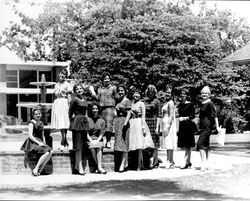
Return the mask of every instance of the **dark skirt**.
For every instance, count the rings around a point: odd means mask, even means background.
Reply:
[[[114,150],[116,151],[127,152],[129,148],[129,128],[128,126],[124,128],[124,124],[126,117],[116,117],[114,120],[115,139],[114,146]]]
[[[87,133],[84,131],[80,131],[72,130],[72,139],[73,149],[76,150],[85,150],[87,147]]]
[[[157,121],[157,117],[146,117],[145,120],[149,128],[151,136],[155,146],[155,148],[159,148],[160,146],[159,135],[158,135],[155,133]]]
[[[39,138],[35,137],[37,140],[44,143],[44,146],[40,146],[36,143],[34,142],[29,138],[27,138],[23,144],[20,149],[27,153],[42,154],[47,153],[45,152],[49,152],[53,149],[51,147],[46,144]]]
[[[89,131],[90,129],[89,122],[89,118],[84,115],[76,115],[71,123],[70,128],[70,130],[81,131]]]
[[[206,129],[205,131],[205,129],[203,130],[198,131],[199,137],[197,143],[196,151],[197,149],[197,151],[202,150],[210,150],[210,140],[211,130]]]
[[[198,130],[194,127],[196,127],[195,123],[191,121],[182,121],[184,122],[180,122],[179,126],[178,137],[178,142],[177,144],[179,148],[188,148],[195,147],[195,140],[194,133]]]

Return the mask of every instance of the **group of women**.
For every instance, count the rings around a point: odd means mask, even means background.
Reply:
[[[84,152],[89,149],[96,165],[94,170],[103,175],[107,173],[102,167],[102,151],[104,147],[111,148],[111,135],[114,134],[114,150],[121,153],[121,162],[119,166],[119,172],[125,172],[128,168],[128,153],[135,150],[137,154],[137,162],[136,166],[138,171],[143,169],[145,164],[144,150],[151,150],[148,159],[149,168],[153,168],[159,166],[158,149],[160,146],[160,136],[162,136],[162,147],[167,150],[167,160],[166,167],[170,168],[174,166],[174,151],[178,147],[185,149],[185,162],[181,169],[185,169],[191,166],[191,148],[195,146],[194,134],[197,130],[194,122],[195,112],[194,106],[190,101],[187,91],[183,90],[181,96],[181,103],[177,106],[179,114],[176,114],[175,106],[172,96],[172,89],[168,86],[163,97],[157,97],[157,91],[155,85],[149,85],[145,92],[146,97],[143,98],[140,90],[136,88],[132,87],[128,89],[123,85],[114,86],[111,83],[109,72],[102,75],[102,86],[98,88],[96,93],[93,87],[86,83],[76,83],[71,90],[70,84],[66,81],[67,75],[67,70],[62,70],[59,74],[59,81],[55,87],[55,92],[56,98],[53,104],[51,122],[52,128],[60,129],[62,137],[60,150],[68,149],[68,144],[66,136],[69,128],[72,132],[73,149],[75,150],[75,168],[78,175],[85,175],[86,160]],[[209,158],[209,138],[214,125],[218,128],[218,122],[216,118],[215,106],[210,99],[210,91],[208,87],[204,87],[201,92],[203,100],[200,110],[200,126],[199,132],[200,136],[197,143],[197,150],[201,152],[202,170],[207,169],[207,162]],[[39,140],[34,139],[36,123],[40,123],[40,117],[35,116],[34,112],[34,118],[30,123],[31,130],[29,140],[21,148],[26,151],[31,151],[43,149],[42,153],[46,154],[46,159],[39,163],[33,171],[33,175],[37,175],[42,169],[38,167],[49,159],[52,153],[52,149],[47,145]],[[178,117],[179,123],[179,128],[177,134],[176,122]],[[31,143],[36,144],[36,148],[28,146]]]

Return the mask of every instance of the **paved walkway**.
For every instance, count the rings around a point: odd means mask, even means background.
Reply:
[[[238,191],[233,194],[225,189],[220,189],[221,194],[217,195],[216,193],[203,190],[202,186],[198,185],[195,189],[190,190],[189,194],[182,193],[191,187],[186,184],[183,188],[176,185],[180,182],[188,183],[196,179],[200,182],[204,180],[206,186],[206,179],[217,177],[224,179],[225,172],[235,171],[230,176],[238,174],[238,169],[235,169],[235,165],[238,167],[247,167],[246,170],[249,170],[250,164],[250,154],[249,147],[250,135],[242,135],[228,135],[226,139],[226,143],[224,147],[218,147],[215,142],[215,136],[211,136],[212,151],[210,163],[210,169],[204,172],[200,171],[200,157],[199,152],[192,151],[192,169],[180,170],[180,168],[183,164],[184,151],[179,149],[174,153],[175,163],[175,168],[171,169],[165,169],[166,154],[164,150],[159,150],[159,156],[163,162],[159,168],[151,170],[136,172],[138,171],[130,171],[122,173],[110,172],[106,175],[94,174],[88,174],[84,176],[65,174],[55,174],[37,177],[33,177],[30,175],[0,175],[0,199],[56,199],[65,200],[72,199],[76,200],[81,199],[93,200],[118,199],[183,199],[218,199],[228,197],[227,199],[232,200],[232,198],[250,199],[249,188],[249,181],[245,184],[245,174],[241,183],[236,183]],[[4,139],[0,144],[0,151],[17,151],[24,139],[15,140],[15,142]],[[217,189],[222,185],[217,182],[213,184]],[[56,148],[59,144],[59,140],[55,140],[54,145]],[[60,139],[58,134],[54,134],[55,139]],[[241,149],[236,149],[238,145]],[[230,182],[230,177],[226,181]]]

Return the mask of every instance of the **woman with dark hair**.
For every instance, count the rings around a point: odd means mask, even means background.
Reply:
[[[141,98],[141,91],[137,89],[135,89],[133,95],[132,106],[130,111],[125,122],[126,125],[127,120],[130,119],[129,122],[130,127],[129,134],[129,151],[132,151],[137,150],[138,152],[137,171],[140,171],[142,167],[143,162],[143,158],[142,151],[147,148],[154,148],[154,143],[151,136],[150,131],[147,124],[145,120],[145,113],[146,115],[145,104],[140,100]]]
[[[181,93],[181,101],[179,105],[178,104],[179,123],[178,138],[178,142],[177,144],[179,148],[184,148],[185,150],[185,163],[181,168],[181,169],[185,169],[192,166],[191,159],[191,147],[195,147],[195,142],[194,133],[197,131],[195,123],[192,121],[195,117],[195,110],[194,106],[190,101],[190,96],[188,90],[183,89]]]
[[[56,98],[52,106],[51,125],[52,128],[56,129],[60,129],[61,135],[61,146],[58,148],[62,151],[66,148],[67,150],[69,145],[67,141],[67,131],[69,128],[70,123],[69,120],[68,116],[70,97],[71,92],[72,94],[72,89],[70,83],[67,82],[66,79],[68,75],[68,71],[66,69],[62,69],[59,74],[59,82],[55,85],[54,89],[54,93],[56,97]]]
[[[158,126],[160,121],[161,110],[160,103],[156,96],[157,92],[157,90],[155,86],[153,85],[148,85],[148,86],[145,92],[146,96],[146,97],[143,101],[145,105],[146,111],[146,122],[149,127],[150,131],[154,144],[155,148],[153,150],[152,156],[150,159],[149,169],[150,168],[157,167],[159,166],[158,157],[158,149],[160,144],[159,137],[159,132],[157,128],[157,124]]]
[[[162,125],[163,145],[163,149],[164,147],[167,151],[167,159],[166,168],[170,168],[174,166],[175,163],[174,162],[173,153],[175,149],[176,151],[177,145],[176,126],[175,112],[175,108],[174,103],[172,99],[172,89],[169,87],[167,87],[166,90],[166,98],[165,96],[166,102],[162,108],[163,119],[162,120]]]
[[[77,170],[77,174],[81,175],[85,175],[86,161],[86,156],[82,152],[87,150],[87,132],[89,132],[90,128],[89,123],[89,119],[87,116],[88,104],[83,94],[83,89],[82,84],[78,83],[76,84],[75,84],[73,88],[73,92],[75,93],[75,98],[71,101],[69,111],[69,119],[71,119],[71,123],[70,128],[72,130],[72,134],[73,148],[75,151],[75,170]]]
[[[99,101],[99,102],[101,109],[101,117],[105,120],[106,124],[106,128],[105,135],[107,140],[106,145],[107,148],[111,148],[111,136],[113,132],[113,121],[115,113],[115,103],[116,91],[116,87],[112,85],[110,80],[111,78],[109,73],[108,72],[104,72],[102,76],[102,86],[98,88],[97,94],[97,98]]]
[[[211,93],[209,87],[205,86],[201,91],[202,105],[200,106],[199,123],[199,136],[196,149],[200,152],[201,160],[201,170],[204,171],[208,169],[208,165],[210,153],[210,136],[212,132],[212,130],[216,128],[218,132],[219,130],[219,125],[215,106],[213,102],[211,101],[210,97]]]
[[[29,136],[25,141],[21,148],[27,155],[28,158],[30,154],[34,154],[38,156],[36,157],[39,157],[38,161],[35,167],[32,171],[32,175],[35,176],[39,176],[42,171],[52,156],[53,151],[52,148],[47,145],[44,141],[44,125],[42,121],[40,121],[40,120],[42,116],[41,110],[38,108],[36,108],[32,110],[32,114],[33,118],[28,124],[28,132]]]
[[[93,158],[96,163],[97,169],[99,174],[106,174],[107,172],[102,167],[102,152],[104,145],[103,138],[105,131],[105,121],[99,115],[100,108],[99,105],[100,104],[93,102],[90,108],[90,119],[89,121],[91,129],[87,136],[88,140],[89,150],[90,148],[91,152]]]
[[[117,151],[122,152],[122,156],[121,163],[119,168],[119,172],[123,172],[127,169],[128,163],[128,159],[129,131],[128,124],[125,125],[125,121],[128,114],[128,112],[131,108],[131,102],[126,96],[126,88],[124,85],[120,85],[117,87],[118,93],[118,98],[116,104],[116,116],[114,119],[115,142],[114,146],[114,150]]]

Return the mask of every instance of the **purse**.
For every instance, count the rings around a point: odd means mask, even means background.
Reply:
[[[218,145],[223,146],[224,146],[225,140],[225,133],[226,129],[224,128],[220,128],[218,132],[217,139],[217,141]]]

